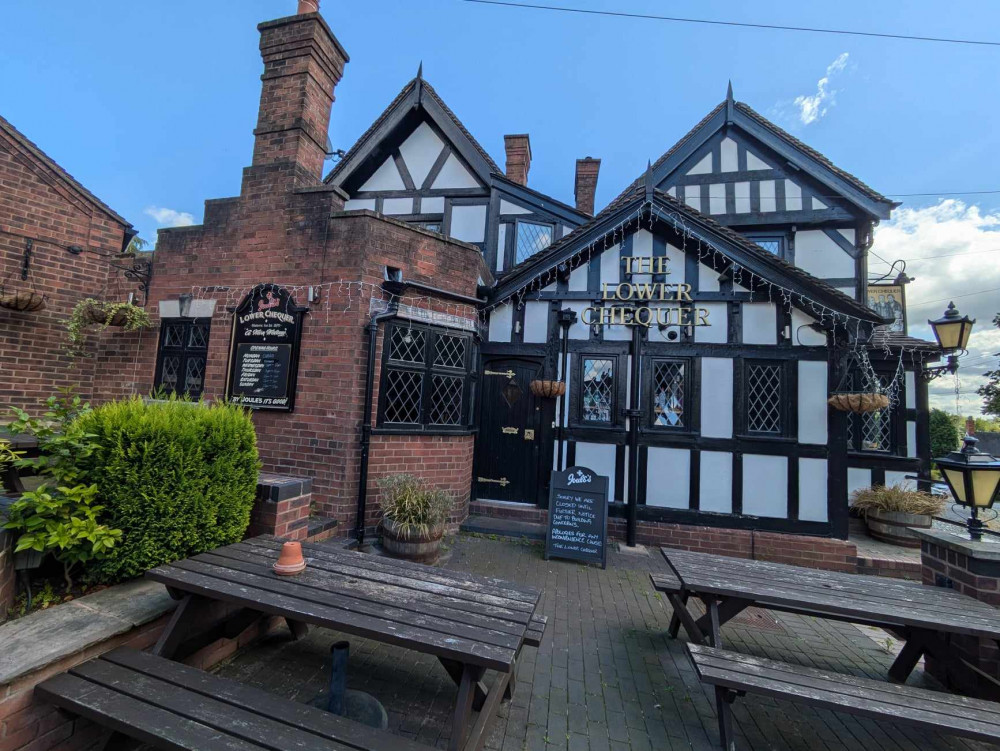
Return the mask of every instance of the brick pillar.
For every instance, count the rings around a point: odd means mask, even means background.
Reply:
[[[348,56],[318,12],[301,14],[259,24],[260,49],[264,64],[261,95],[252,166],[245,171],[242,192],[244,196],[276,189],[318,185],[321,180],[334,90],[342,75]]]
[[[574,194],[577,209],[592,216],[595,208],[595,196],[601,160],[589,157],[577,160],[576,165]]]
[[[303,540],[307,537],[311,504],[311,494],[312,482],[311,478],[293,477],[263,472],[258,478],[257,495],[251,514],[251,522],[246,534],[247,537],[269,534],[287,540]]]
[[[506,158],[506,174],[507,178],[521,185],[527,185],[531,161],[530,139],[528,134],[504,135]]]
[[[913,530],[921,540],[922,581],[926,585],[947,587],[1000,608],[1000,539],[987,537],[981,542],[972,542],[965,533],[952,533],[933,530]],[[994,641],[971,636],[951,635],[951,642],[965,660],[995,680],[1000,680],[1000,650]],[[947,674],[945,667],[927,656],[926,667],[929,672],[949,687],[968,695],[997,700],[996,687],[981,679],[974,682],[963,682]]]

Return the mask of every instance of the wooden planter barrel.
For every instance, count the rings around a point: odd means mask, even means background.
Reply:
[[[891,512],[871,510],[865,513],[866,524],[870,535],[874,538],[898,546],[912,548],[920,548],[920,541],[913,533],[911,528],[928,529],[932,524],[932,516],[928,515],[903,512]]]
[[[413,530],[404,533],[400,527],[393,520],[382,517],[382,547],[391,556],[422,563],[431,564],[437,561],[440,555],[440,548],[445,528],[443,523],[431,527],[424,533]]]

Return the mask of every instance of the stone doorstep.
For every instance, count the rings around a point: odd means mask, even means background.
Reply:
[[[525,538],[533,540],[545,540],[547,529],[545,524],[522,521],[515,519],[476,515],[470,515],[460,526],[460,531],[465,532],[516,538]]]
[[[136,579],[32,614],[0,626],[0,686],[4,686],[19,677],[155,620],[176,607],[162,584]]]

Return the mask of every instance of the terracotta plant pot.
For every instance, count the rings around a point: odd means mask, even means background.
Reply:
[[[4,294],[0,294],[0,307],[17,312],[34,312],[43,309],[46,304],[45,297],[37,293],[25,291]]]
[[[870,510],[865,513],[865,519],[869,534],[874,538],[894,545],[910,548],[919,548],[921,544],[920,539],[913,534],[912,528],[929,529],[932,525],[932,516],[923,514],[915,514],[904,512],[893,512]]]
[[[436,562],[440,555],[440,547],[444,532],[444,524],[440,523],[431,527],[424,533],[414,530],[405,533],[398,524],[390,519],[383,517],[381,524],[382,528],[382,545],[386,552],[395,557],[422,563],[430,564]]]
[[[828,400],[828,405],[839,411],[858,413],[866,413],[873,412],[889,407],[888,395],[875,393],[837,393],[831,395]]]
[[[273,566],[274,572],[279,575],[286,576],[298,574],[306,568],[306,562],[302,553],[301,543],[297,542],[285,542],[282,547],[278,560]]]
[[[543,398],[557,398],[563,395],[566,390],[566,385],[564,381],[550,380],[532,380],[529,385],[531,392],[536,396]]]

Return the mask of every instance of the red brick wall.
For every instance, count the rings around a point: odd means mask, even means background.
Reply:
[[[32,289],[47,297],[46,309],[32,313],[19,313],[0,308],[0,404],[33,408],[59,388],[73,386],[86,398],[91,398],[96,358],[78,358],[72,362],[63,349],[66,343],[64,322],[78,301],[86,297],[123,301],[135,285],[123,282],[108,264],[108,260],[89,252],[74,257],[65,249],[72,244],[104,254],[120,254],[126,227],[71,186],[20,140],[0,128],[0,283],[11,289]],[[32,238],[33,245],[28,280],[19,278],[27,238]],[[109,331],[104,338],[116,336],[117,332]],[[91,333],[92,344],[99,337]]]

